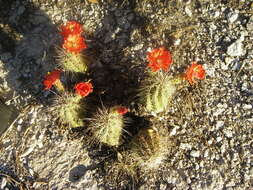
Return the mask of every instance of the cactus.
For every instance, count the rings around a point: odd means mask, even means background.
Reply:
[[[168,107],[169,104],[177,90],[181,87],[180,86],[184,81],[179,77],[174,78],[165,73],[161,72],[159,72],[152,75],[150,74],[146,80],[142,83],[139,96],[141,102],[144,106],[147,112],[156,113],[164,112]]]
[[[128,178],[129,180],[129,176],[132,179],[138,180],[138,174],[137,176],[138,166],[136,162],[135,162],[134,158],[130,157],[131,153],[130,151],[123,151],[122,154],[118,152],[117,156],[117,160],[112,160],[113,164],[110,162],[105,162],[104,164],[104,168],[107,174],[105,179],[110,183],[117,185],[120,183],[129,183]]]
[[[150,169],[154,169],[160,166],[160,165],[163,161],[165,158],[165,156],[168,151],[168,136],[166,131],[163,131],[163,134],[159,134],[157,129],[149,127],[150,128],[145,128],[141,129],[137,135],[134,138],[130,144],[130,146],[132,153],[132,157],[134,157],[136,162],[138,163],[139,168],[146,170]]]
[[[74,72],[80,72],[84,73],[87,72],[89,63],[89,59],[84,55],[80,53],[70,53],[64,50],[61,50],[59,54],[59,63],[64,70]]]
[[[124,147],[123,150],[118,153],[118,159],[112,164],[114,165],[109,164],[105,165],[105,169],[108,170],[109,176],[112,180],[115,178],[117,179],[123,177],[129,176],[134,179],[138,179],[140,175],[138,171],[145,175],[156,171],[159,166],[163,163],[173,144],[169,141],[168,136],[168,131],[162,127],[158,129],[154,127],[147,127],[149,128],[144,128],[139,131],[133,138],[131,142]]]
[[[124,114],[120,114],[117,110],[119,106],[117,106],[108,109],[104,107],[103,108],[98,110],[93,119],[91,119],[91,125],[90,129],[92,133],[95,140],[96,141],[100,143],[105,144],[109,146],[119,146],[121,143],[121,139],[124,126],[126,122],[126,120],[123,115]]]
[[[65,96],[64,96],[58,106],[58,112],[60,120],[63,124],[67,124],[72,128],[84,126],[84,122],[83,120],[85,112],[85,104],[81,96],[76,96],[70,95],[72,96],[67,95]]]

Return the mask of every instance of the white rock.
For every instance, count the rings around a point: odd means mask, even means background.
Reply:
[[[174,45],[176,46],[180,45],[181,41],[181,39],[177,39],[176,41],[175,39]]]
[[[186,6],[185,9],[186,14],[190,17],[192,16],[192,12],[190,8],[191,7]]]
[[[231,23],[235,22],[237,19],[239,15],[239,14],[235,12],[231,12],[228,16],[228,21]]]
[[[252,105],[248,104],[244,104],[246,105],[243,105],[243,109],[248,110],[252,109]]]
[[[244,36],[240,36],[242,37],[240,38],[230,45],[227,50],[227,54],[231,56],[242,56],[246,54],[246,52],[243,47],[243,43],[242,43],[244,40]]]
[[[180,146],[180,148],[185,150],[193,148],[192,147],[190,144],[186,143],[181,143]]]
[[[231,138],[233,137],[233,134],[231,130],[227,129],[228,130],[224,130],[224,133],[226,137]]]
[[[217,121],[216,125],[216,129],[217,129],[221,128],[224,124],[224,121]]]
[[[209,150],[206,150],[204,153],[204,157],[207,158],[209,155]]]
[[[179,127],[177,126],[175,127],[174,127],[170,133],[171,137],[172,136],[176,135],[177,131],[178,128],[179,130]]]
[[[220,136],[216,138],[217,142],[223,141],[222,140],[222,136],[221,138]]]
[[[200,155],[200,151],[192,150],[190,153],[191,156],[194,157],[199,157]]]

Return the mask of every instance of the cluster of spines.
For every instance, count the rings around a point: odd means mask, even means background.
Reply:
[[[80,54],[75,54],[67,52],[61,49],[59,53],[60,55],[58,59],[60,66],[66,71],[67,71],[75,73],[86,73],[88,70],[89,62],[90,62],[86,55],[79,53]]]
[[[118,110],[119,106],[113,106],[115,107],[108,108],[102,107],[104,108],[99,109],[92,119],[91,118],[90,130],[92,134],[94,141],[103,144],[113,147],[113,146],[118,147],[122,142],[122,134],[124,130],[124,127],[127,122],[127,120],[124,115],[120,112]]]

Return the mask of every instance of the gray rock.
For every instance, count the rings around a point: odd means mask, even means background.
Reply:
[[[243,46],[244,36],[240,36],[242,37],[240,38],[230,45],[227,50],[227,54],[231,56],[242,56],[246,54],[246,51],[245,51]]]
[[[239,15],[237,12],[231,12],[227,15],[228,19],[228,20],[230,23],[234,23],[237,19]]]

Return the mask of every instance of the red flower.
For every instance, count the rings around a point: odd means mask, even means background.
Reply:
[[[163,71],[168,71],[170,66],[172,63],[172,57],[169,51],[164,48],[165,47],[161,47],[159,48],[153,49],[152,51],[147,53],[147,58],[149,62],[148,67],[150,67],[151,68],[153,72],[155,72],[161,69],[165,70]]]
[[[88,96],[92,91],[93,93],[93,87],[91,83],[87,82],[78,82],[80,83],[76,84],[74,88],[77,94],[82,95],[80,96],[85,97]]]
[[[128,111],[129,110],[125,107],[121,106],[116,109],[116,111],[121,115],[123,115],[127,113]]]
[[[79,23],[75,21],[68,21],[66,24],[61,26],[61,34],[64,38],[69,37],[67,36],[71,34],[74,35],[81,35],[82,31],[83,33],[82,25]]]
[[[187,70],[186,71],[185,76],[186,80],[188,80],[190,84],[196,83],[196,80],[194,79],[198,79],[203,80],[205,77],[205,71],[202,65],[198,64],[196,63],[198,62],[193,62],[190,67],[189,66]]]
[[[87,48],[87,46],[84,41],[84,38],[82,36],[78,35],[73,35],[71,34],[69,35],[65,38],[64,39],[63,48],[67,50],[68,52],[73,53],[80,53],[83,49]]]
[[[46,90],[51,88],[53,84],[54,85],[57,81],[58,79],[59,81],[60,77],[61,71],[56,69],[57,70],[53,70],[53,71],[48,73],[45,77],[44,81],[43,82],[44,85]]]

